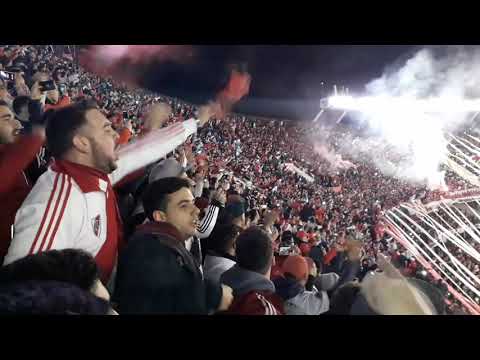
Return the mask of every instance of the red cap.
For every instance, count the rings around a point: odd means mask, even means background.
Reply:
[[[309,270],[308,264],[306,259],[302,256],[296,255],[289,255],[282,265],[282,269],[284,274],[289,274],[295,277],[295,279],[299,281],[304,280],[308,280]]]
[[[307,243],[301,243],[299,246],[299,248],[302,254],[302,256],[307,256],[309,253],[311,249],[311,246]]]

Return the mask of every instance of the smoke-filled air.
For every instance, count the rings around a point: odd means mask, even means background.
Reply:
[[[405,61],[388,67],[381,77],[373,80],[366,85],[364,94],[333,97],[329,99],[330,107],[348,111],[348,116],[356,121],[367,125],[372,135],[367,137],[346,139],[339,146],[340,153],[353,159],[366,156],[378,166],[385,174],[416,182],[424,182],[431,188],[444,187],[443,174],[439,166],[445,161],[447,141],[445,134],[457,130],[480,109],[477,99],[480,99],[480,49],[468,46],[441,46],[421,49]],[[321,136],[315,139],[317,153],[323,157],[325,153],[331,158],[332,154],[321,147]]]

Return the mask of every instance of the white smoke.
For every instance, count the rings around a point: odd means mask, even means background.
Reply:
[[[347,170],[351,168],[356,168],[356,165],[351,162],[347,160],[343,159],[341,155],[336,153],[332,150],[326,145],[322,143],[316,142],[314,145],[314,152],[325,160],[329,164],[330,170],[334,171],[341,170]]]
[[[378,139],[363,140],[344,146],[342,150],[353,156],[360,153],[367,154],[383,172],[389,175],[408,180],[425,182],[429,187],[444,187],[444,175],[439,169],[439,165],[446,159],[446,145],[445,132],[457,129],[468,119],[473,118],[471,113],[446,112],[424,113],[412,108],[397,109],[393,111],[386,106],[381,106],[367,113],[350,113],[355,119],[368,123],[369,127],[379,135]],[[447,98],[452,99],[463,99],[480,98],[480,48],[471,46],[444,46],[421,49],[403,63],[388,68],[381,77],[374,80],[366,85],[367,96],[400,97],[414,99]],[[400,159],[393,162],[385,157],[387,150],[400,155]]]

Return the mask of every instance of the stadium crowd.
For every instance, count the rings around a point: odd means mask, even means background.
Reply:
[[[103,78],[79,68],[68,54],[57,54],[48,46],[4,46],[0,48],[0,175],[0,196],[3,206],[0,216],[0,258],[4,265],[0,271],[0,313],[119,314],[177,313],[182,314],[301,315],[340,314],[438,314],[467,312],[447,294],[444,283],[433,281],[411,254],[387,235],[382,219],[383,212],[413,197],[426,202],[441,196],[441,191],[432,191],[382,174],[368,159],[348,159],[354,165],[340,170],[314,152],[314,145],[305,139],[322,130],[309,123],[302,124],[231,113],[220,117],[216,102],[198,106],[141,89],[133,89],[110,78]],[[341,127],[330,131],[329,146],[336,150],[349,130]],[[452,189],[467,189],[469,185],[448,172],[447,185]],[[478,274],[478,264],[467,265]]]

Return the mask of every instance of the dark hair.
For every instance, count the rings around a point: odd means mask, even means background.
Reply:
[[[256,209],[250,209],[248,212],[247,210],[246,217],[251,220],[249,221],[254,221],[257,214],[258,213]]]
[[[12,107],[15,114],[18,115],[21,113],[23,107],[27,106],[28,107],[30,100],[30,98],[26,96],[19,96],[15,98],[12,104]]]
[[[284,231],[282,234],[281,239],[281,243],[289,243],[289,244],[293,243],[294,236],[292,232],[290,231]]]
[[[228,203],[225,207],[225,211],[229,214],[232,220],[236,218],[241,217],[244,213],[245,215],[245,206],[243,202],[241,201],[235,201]]]
[[[206,188],[204,188],[202,192],[202,197],[208,199],[210,198],[210,189]]]
[[[77,130],[86,123],[86,114],[89,110],[98,109],[97,105],[94,101],[84,100],[72,105],[54,111],[48,118],[46,129],[47,146],[54,158],[61,158],[72,146],[72,141]]]
[[[227,225],[221,225],[215,226],[212,233],[209,237],[207,243],[207,248],[218,253],[223,254],[228,253],[229,250],[233,245],[237,236],[241,233],[242,229],[238,226],[233,224]]]
[[[110,309],[110,303],[74,285],[55,281],[28,281],[30,282],[14,283],[6,285],[0,287],[0,314],[56,314],[101,315],[105,315],[109,313]]]
[[[272,243],[270,238],[266,232],[257,226],[252,226],[239,235],[236,242],[236,252],[237,264],[242,268],[259,273],[264,274],[270,269],[273,252]]]
[[[99,279],[99,273],[97,265],[93,257],[88,253],[82,250],[76,249],[65,249],[63,250],[52,250],[27,256],[5,266],[0,269],[0,285],[17,282],[32,281],[58,281],[72,284],[77,286],[84,290],[91,290],[97,279]]]
[[[186,188],[190,189],[190,183],[186,179],[174,177],[165,178],[159,179],[149,184],[143,196],[142,200],[145,213],[150,220],[153,221],[153,213],[157,210],[166,211],[168,203],[168,195],[177,192],[182,188]]]

